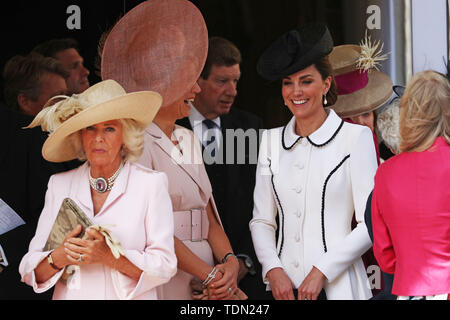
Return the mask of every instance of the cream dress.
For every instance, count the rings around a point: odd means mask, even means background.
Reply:
[[[169,182],[169,192],[172,202],[174,214],[174,225],[175,235],[195,254],[204,261],[212,266],[214,265],[213,253],[207,240],[209,223],[205,209],[210,199],[214,213],[220,223],[216,207],[212,195],[212,188],[203,163],[200,143],[192,131],[176,125],[172,139],[179,141],[176,147],[157,125],[152,123],[145,130],[145,142],[144,153],[138,162],[143,165],[166,174]],[[176,275],[166,284],[158,288],[158,298],[166,300],[191,300],[191,291],[189,283],[193,276],[179,269]],[[191,224],[196,225],[191,229]]]

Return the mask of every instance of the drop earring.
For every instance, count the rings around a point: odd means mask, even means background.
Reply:
[[[324,96],[324,100],[323,103],[325,107],[328,103],[328,102],[325,94]]]

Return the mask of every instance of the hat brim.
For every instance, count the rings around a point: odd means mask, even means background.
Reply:
[[[406,88],[404,87],[406,86],[396,85],[393,88],[393,90],[398,97],[402,97]]]
[[[339,95],[336,103],[331,107],[340,117],[345,118],[357,116],[369,112],[373,111],[380,107],[390,100],[393,94],[393,82],[389,76],[379,71],[373,70],[368,75],[369,80],[367,86],[350,94],[344,95]]]
[[[62,162],[72,160],[76,158],[79,151],[67,140],[71,134],[89,126],[111,120],[122,119],[133,119],[145,128],[152,122],[162,103],[162,96],[156,92],[146,91],[126,94],[112,99],[88,108],[73,116],[64,122],[53,132],[48,137],[45,142],[42,149],[42,154],[45,159],[51,162]]]

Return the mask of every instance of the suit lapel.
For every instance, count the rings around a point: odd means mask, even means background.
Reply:
[[[221,151],[220,151],[223,155],[223,164],[226,164],[227,157],[226,159],[227,153],[226,154],[227,146],[226,148],[227,141],[226,130],[229,129],[234,129],[232,119],[229,114],[227,114],[221,117],[220,116],[221,122],[222,142],[221,147]]]
[[[190,121],[188,117],[187,117],[180,119],[176,121],[176,125],[177,124],[190,130],[192,130],[192,127]]]
[[[236,178],[232,175],[234,171],[229,169],[233,167],[227,165],[227,140],[226,129],[233,129],[233,121],[229,113],[221,117],[221,126],[222,136],[221,153],[223,157],[223,164],[215,164],[215,170],[221,171],[220,177],[224,180],[220,183],[224,183],[226,187],[223,194],[216,194],[217,200],[215,201],[222,203],[223,207],[220,213],[222,221],[225,226],[231,226],[233,222],[233,217],[226,214],[227,212],[226,207],[229,200],[234,201],[228,197],[228,190],[232,184],[229,184],[234,181],[239,181],[239,177],[238,180],[233,180]],[[216,185],[219,182],[215,181]]]
[[[151,135],[154,139],[153,140],[158,147],[163,151],[187,174],[199,187],[203,192],[207,193],[207,190],[203,190],[204,182],[200,178],[200,172],[202,160],[201,155],[195,153],[196,148],[191,144],[199,142],[195,140],[190,142],[191,139],[197,139],[196,135],[183,136],[183,138],[178,140],[183,151],[183,155],[179,150],[162,131],[156,124],[152,123],[146,128],[146,133]]]
[[[114,183],[113,187],[110,192],[100,211],[98,212],[97,216],[101,215],[104,211],[108,209],[108,207],[112,205],[121,195],[125,193],[128,181],[128,179],[130,172],[130,163],[127,161],[119,174],[116,179]]]
[[[82,208],[89,217],[93,217],[94,212],[92,198],[90,190],[89,178],[88,173],[89,175],[89,166],[87,160],[83,165],[79,167],[73,175],[70,188],[71,191],[70,198],[76,198],[81,205]]]

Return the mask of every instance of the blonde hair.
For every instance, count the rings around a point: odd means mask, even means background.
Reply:
[[[419,152],[424,151],[430,148],[437,137],[442,136],[450,145],[450,83],[444,75],[433,71],[425,71],[415,75],[406,89],[400,101],[400,133],[401,137],[400,152]]]
[[[135,162],[139,159],[143,152],[144,148],[144,132],[145,128],[132,119],[119,119],[122,124],[123,139],[124,147],[124,160],[127,160],[131,162]]]

